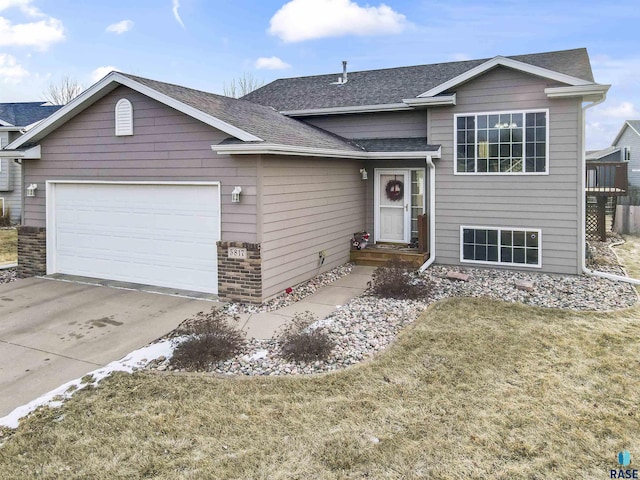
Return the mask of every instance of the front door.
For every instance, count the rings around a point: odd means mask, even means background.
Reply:
[[[376,169],[375,184],[375,240],[380,242],[409,243],[411,236],[411,185],[410,170],[398,169]]]

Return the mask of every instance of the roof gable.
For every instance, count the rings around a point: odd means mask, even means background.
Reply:
[[[423,93],[417,96],[420,98],[435,96],[481,75],[495,68],[500,66],[509,68],[573,86],[586,85],[593,83],[589,81],[534,65],[523,62],[510,58],[497,56],[489,60]]]
[[[249,102],[118,72],[112,72],[41,123],[6,147],[11,150],[36,143],[53,131],[109,93],[122,85],[175,109],[227,134],[242,142],[268,142],[272,144],[294,145],[302,147],[319,148],[347,151],[360,151],[361,148],[343,138],[307,124],[287,117],[270,108]]]
[[[624,133],[627,128],[630,128],[634,133],[640,137],[640,120],[626,120],[621,129],[617,135],[612,143],[612,146],[616,146],[616,145]]]
[[[323,109],[340,108],[350,107],[354,111],[359,111],[366,107],[376,107],[372,110],[383,110],[385,106],[391,106],[395,109],[406,109],[410,107],[402,101],[406,99],[415,99],[477,68],[481,70],[494,67],[493,62],[540,74],[556,82],[572,84],[593,84],[593,76],[586,48],[534,54],[413,66],[374,70],[349,72],[348,81],[340,85],[335,84],[337,78],[336,74],[282,79],[276,80],[246,95],[243,99],[269,106],[288,114],[316,109],[321,114]]]

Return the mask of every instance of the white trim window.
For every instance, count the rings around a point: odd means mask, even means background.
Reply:
[[[118,101],[115,108],[115,136],[126,136],[133,135],[133,110],[131,102],[128,100],[123,98]]]
[[[549,136],[548,119],[548,110],[535,110],[465,114],[454,114],[454,174],[500,175],[548,174],[548,140]]]
[[[494,264],[509,265],[525,267],[542,267],[542,245],[541,230],[526,228],[460,226],[460,261],[467,263]]]

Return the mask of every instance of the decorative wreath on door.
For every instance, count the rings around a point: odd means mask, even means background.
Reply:
[[[386,185],[385,190],[387,198],[392,201],[397,201],[403,198],[404,194],[404,186],[402,181],[395,179],[393,180],[389,180]]]

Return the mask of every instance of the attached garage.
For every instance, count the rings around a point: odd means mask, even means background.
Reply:
[[[47,274],[60,273],[218,294],[218,268],[216,242],[220,240],[220,185],[216,182],[95,182],[47,181]]]

